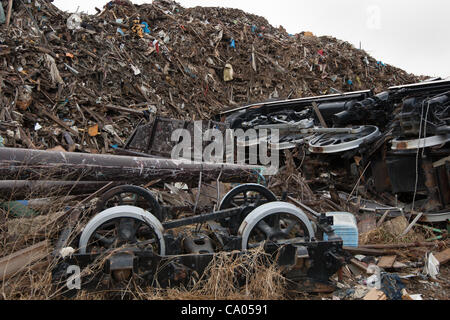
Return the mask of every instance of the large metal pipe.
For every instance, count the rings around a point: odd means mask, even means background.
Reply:
[[[0,148],[0,179],[5,180],[61,180],[84,181],[126,181],[130,183],[143,183],[159,179],[165,182],[171,182],[182,181],[187,182],[198,179],[201,172],[203,181],[216,180],[220,175],[220,180],[224,182],[231,182],[236,181],[243,182],[256,180],[255,170],[259,170],[262,166],[256,166],[229,164],[203,163],[184,160],[176,160],[161,158],[150,158],[101,154],[94,154],[50,151],[10,148]]]

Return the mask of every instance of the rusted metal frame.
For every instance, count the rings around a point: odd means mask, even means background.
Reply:
[[[153,141],[157,125],[157,123],[159,120],[158,116],[154,121],[152,125],[151,132],[150,130],[149,144],[147,146],[146,153],[149,154],[151,153],[151,148],[153,144]]]
[[[163,223],[164,230],[172,229],[184,226],[216,220],[231,217],[241,212],[243,208],[239,207],[235,208],[227,209],[211,213],[196,215],[196,216],[184,218],[168,222]]]

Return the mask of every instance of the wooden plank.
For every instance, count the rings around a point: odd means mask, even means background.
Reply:
[[[435,258],[439,261],[440,265],[443,265],[449,261],[450,261],[450,248],[445,249],[445,250],[438,253],[434,254]]]
[[[10,27],[9,26],[11,17],[12,9],[13,0],[9,0],[7,9],[6,24],[6,28]]]
[[[363,299],[364,300],[387,300],[386,295],[381,291],[375,288],[372,288],[366,295]]]
[[[323,128],[328,128],[328,127],[318,107],[317,103],[313,102],[312,103],[313,109],[317,116]]]
[[[360,254],[372,256],[378,256],[391,255],[396,253],[395,250],[388,250],[374,249],[359,247],[348,247],[344,246],[343,249],[353,254]]]
[[[367,265],[364,263],[357,260],[353,258],[351,258],[350,261],[353,265],[359,268],[365,272],[367,273]]]
[[[410,224],[402,233],[400,236],[402,236],[406,235],[417,222],[422,216],[423,214],[423,212],[420,212]]]
[[[380,227],[381,225],[385,220],[389,212],[389,210],[386,210],[385,212],[380,219],[376,224],[376,227]]]
[[[379,260],[377,264],[380,268],[387,269],[392,268],[394,264],[396,259],[396,255],[391,255],[393,256],[384,256]]]
[[[412,243],[406,243],[386,244],[375,244],[361,245],[358,247],[362,248],[381,249],[399,249],[403,248],[420,247],[432,247],[436,245],[434,242],[416,242]]]
[[[367,233],[368,232],[376,228],[377,226],[376,221],[376,217],[374,214],[370,213],[364,213],[360,215],[360,220],[357,225],[359,234]]]
[[[433,163],[433,166],[434,168],[445,165],[446,162],[450,162],[450,156],[448,156],[446,157],[441,159]]]
[[[0,259],[0,281],[4,281],[17,274],[18,272],[23,271],[31,264],[48,256],[48,252],[49,242],[45,240],[34,245],[18,251]]]

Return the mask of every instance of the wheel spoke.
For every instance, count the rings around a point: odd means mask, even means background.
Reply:
[[[265,240],[263,241],[262,241],[254,243],[248,244],[248,247],[249,249],[256,248],[264,244]]]
[[[265,234],[266,238],[267,239],[271,238],[270,237],[273,233],[273,229],[268,223],[263,220],[261,220],[256,226],[256,228],[263,232]]]
[[[296,221],[290,220],[290,222],[288,224],[286,228],[282,229],[282,232],[288,235],[297,224]]]
[[[156,239],[152,238],[152,239],[140,241],[137,241],[136,244],[139,248],[144,248],[146,246],[151,245],[156,243]]]
[[[275,214],[269,221],[271,222],[272,230],[276,232],[281,230],[280,222],[281,216],[280,214]]]
[[[133,239],[136,237],[136,233],[138,225],[139,225],[135,219],[131,218],[121,218],[120,221],[119,228],[118,232],[120,237],[125,236],[125,239],[120,239],[123,240],[128,240]]]
[[[116,239],[116,237],[110,238],[108,238],[97,233],[94,234],[95,238],[101,242],[101,243],[107,247],[109,247],[113,244]]]
[[[258,206],[260,203],[261,199],[261,195],[258,193],[256,196],[256,201],[254,202],[255,206]]]
[[[240,205],[239,205],[232,200],[231,199],[231,204],[235,207],[240,207]]]

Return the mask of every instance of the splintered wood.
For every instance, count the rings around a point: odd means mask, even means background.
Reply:
[[[387,300],[387,298],[385,294],[381,291],[375,288],[372,288],[363,299],[364,300]]]
[[[396,256],[394,255],[390,256],[383,256],[379,261],[377,264],[380,268],[387,269],[392,268],[394,265],[396,258]]]
[[[450,248],[447,248],[447,249],[438,253],[434,254],[435,258],[438,260],[440,265],[443,265],[450,261]]]
[[[0,259],[0,281],[4,281],[17,274],[24,271],[33,263],[43,259],[48,256],[48,250],[49,244],[47,240],[16,252],[9,255]]]

